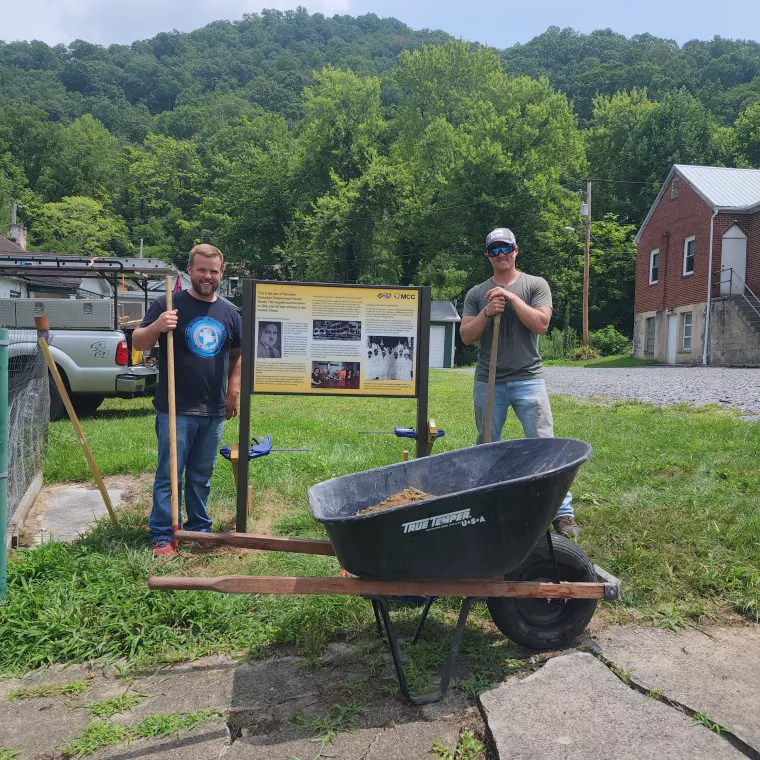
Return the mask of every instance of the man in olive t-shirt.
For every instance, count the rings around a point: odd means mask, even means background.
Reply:
[[[494,402],[491,427],[493,441],[500,440],[508,409],[512,406],[522,425],[526,438],[553,437],[553,418],[542,374],[542,366],[537,337],[547,331],[552,312],[552,299],[548,283],[542,278],[519,272],[514,264],[519,251],[513,232],[506,228],[496,228],[486,237],[486,256],[493,269],[493,276],[485,282],[473,287],[466,295],[460,331],[461,339],[467,346],[479,340],[478,359],[475,372],[474,393],[475,418],[478,431],[478,445],[484,442],[485,414],[493,332],[493,316],[502,313],[499,335]],[[553,522],[556,531],[573,538],[581,536],[581,530],[574,518],[572,496],[568,492]]]

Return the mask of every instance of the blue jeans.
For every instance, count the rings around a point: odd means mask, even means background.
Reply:
[[[499,441],[510,404],[522,425],[526,438],[553,437],[553,419],[549,400],[543,378],[508,382],[495,384],[492,418],[492,441]],[[478,431],[477,445],[484,443],[485,421],[488,383],[481,381],[474,381],[474,403],[476,424]],[[574,516],[571,493],[568,492],[555,517]]]
[[[222,434],[224,417],[177,415],[177,452],[178,480],[180,488],[179,521],[182,525],[182,480],[184,472],[184,491],[187,520],[182,527],[186,530],[210,532],[212,523],[207,514],[206,505],[210,490],[210,483]],[[153,490],[153,505],[149,523],[150,534],[152,541],[172,538],[169,432],[168,413],[157,412],[155,425],[158,442],[158,463]]]

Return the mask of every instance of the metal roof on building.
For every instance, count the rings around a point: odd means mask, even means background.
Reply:
[[[671,169],[635,238],[635,242],[638,243],[652,215],[659,204],[664,193],[674,175],[680,176],[715,210],[742,213],[751,213],[760,210],[760,169],[742,169],[721,167],[686,165],[675,164]]]
[[[431,313],[430,318],[431,322],[459,322],[461,319],[455,307],[451,302],[445,301],[431,301]]]
[[[727,210],[749,210],[760,203],[760,170],[688,165],[675,165],[675,169],[683,176],[704,199],[714,207],[723,208]]]

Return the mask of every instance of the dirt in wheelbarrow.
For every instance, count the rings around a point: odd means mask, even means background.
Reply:
[[[406,488],[401,491],[390,496],[377,504],[366,508],[358,512],[359,515],[367,514],[409,504],[426,499],[433,498],[433,496],[414,488]]]

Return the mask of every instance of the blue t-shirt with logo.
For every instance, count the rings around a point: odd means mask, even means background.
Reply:
[[[174,332],[176,414],[206,416],[226,416],[226,393],[230,348],[240,348],[242,340],[242,323],[238,312],[228,301],[218,298],[212,302],[199,300],[186,291],[173,294],[173,307],[178,311],[178,325]],[[159,336],[159,381],[154,400],[154,407],[161,412],[168,413],[168,392],[166,372],[166,333]],[[151,325],[166,308],[166,296],[160,296],[149,308],[140,327]]]

